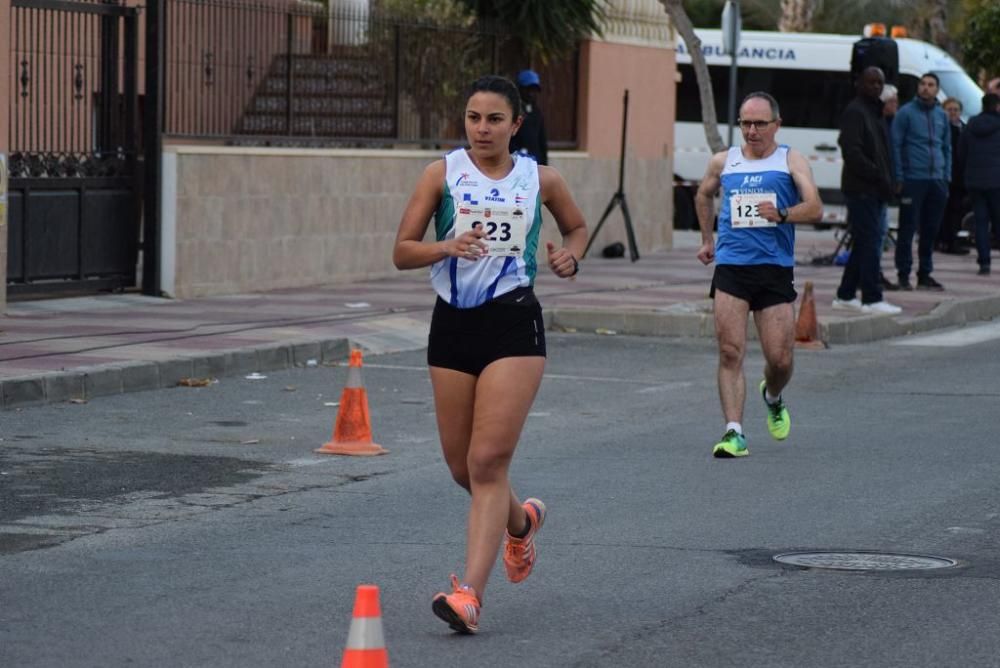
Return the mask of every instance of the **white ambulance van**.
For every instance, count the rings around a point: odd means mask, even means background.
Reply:
[[[782,120],[778,141],[797,149],[809,160],[824,203],[824,221],[843,222],[845,213],[839,188],[842,160],[837,140],[840,113],[855,94],[850,73],[853,46],[861,37],[846,35],[742,31],[738,56],[737,103],[751,91],[767,91],[779,102]],[[705,171],[711,152],[705,139],[698,88],[689,52],[683,41],[678,39],[676,57],[680,78],[677,88],[677,110],[675,130],[675,183],[682,200],[689,199]],[[940,100],[953,96],[961,101],[966,117],[979,113],[983,92],[949,55],[933,45],[913,39],[897,38],[898,76],[896,81],[902,105],[915,95],[919,76],[932,71],[941,79]],[[730,56],[723,55],[721,30],[697,29],[697,33],[711,75],[720,134],[725,143],[728,133],[727,126]],[[692,208],[683,200],[674,219],[678,227],[697,227]],[[733,142],[741,143],[740,129],[734,127]]]

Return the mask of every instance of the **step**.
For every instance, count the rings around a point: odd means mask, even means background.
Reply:
[[[362,78],[375,77],[381,77],[385,71],[384,67],[371,60],[335,58],[331,57],[305,58],[298,56],[293,56],[292,63],[292,76],[346,76]],[[287,57],[278,54],[272,61],[269,75],[276,75],[285,76],[287,72]]]
[[[298,114],[310,113],[315,114],[337,114],[376,115],[393,113],[393,109],[382,96],[374,97],[315,95],[297,95],[292,98],[292,105],[293,113]],[[252,101],[246,113],[284,113],[287,109],[287,98],[283,95],[257,95]]]
[[[302,93],[311,94],[331,94],[355,96],[384,96],[387,88],[385,83],[376,79],[349,79],[318,77],[295,77],[292,82],[292,92],[298,94]],[[287,80],[282,77],[272,77],[265,80],[258,89],[258,94],[285,94],[288,89]]]
[[[395,123],[393,117],[379,116],[321,116],[315,115],[293,116],[291,133],[287,132],[285,116],[276,114],[248,114],[241,119],[239,134],[260,134],[322,136],[373,137],[392,137],[395,133]]]

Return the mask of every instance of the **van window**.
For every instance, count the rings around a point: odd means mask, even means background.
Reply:
[[[750,92],[765,91],[774,96],[779,104],[784,125],[792,127],[835,129],[839,127],[840,114],[853,95],[849,72],[821,72],[802,70],[739,67],[737,81],[738,101]],[[693,67],[689,64],[677,64],[682,78],[677,88],[677,120],[681,122],[702,122],[697,82]],[[728,112],[729,66],[710,65],[709,69],[719,123],[726,124]]]
[[[937,71],[941,86],[941,90],[949,97],[956,97],[961,103],[963,108],[962,115],[967,118],[981,113],[982,97],[982,92],[965,72],[951,71]]]

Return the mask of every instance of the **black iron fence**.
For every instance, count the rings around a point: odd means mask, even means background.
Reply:
[[[12,0],[8,47],[10,51],[9,142],[8,224],[7,229],[7,270],[8,294],[14,298],[71,291],[121,289],[135,284],[139,236],[138,50],[140,26],[140,10],[117,0]]]
[[[10,39],[12,81],[9,103],[10,170],[12,177],[46,177],[113,176],[133,174],[137,150],[137,77],[126,56],[134,58],[138,37],[138,10],[114,1],[73,0],[14,0],[12,4]]]
[[[484,73],[499,72],[512,75],[526,63],[517,39],[501,29],[468,22],[459,25],[425,22],[390,15],[360,2],[354,9],[309,3],[281,4],[260,0],[168,0],[165,4],[165,134],[171,137],[221,140],[243,144],[348,145],[359,146],[449,143],[461,141],[463,134],[459,105],[465,84]],[[576,87],[575,57],[547,68],[564,81],[558,96],[542,99],[554,146],[575,145]]]

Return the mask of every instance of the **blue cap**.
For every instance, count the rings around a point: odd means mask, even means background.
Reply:
[[[535,71],[528,69],[518,72],[517,79],[517,84],[522,87],[536,86],[540,86],[540,80],[539,76]]]

